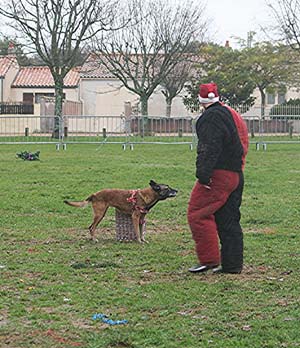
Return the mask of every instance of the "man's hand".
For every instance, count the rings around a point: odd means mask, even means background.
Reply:
[[[209,179],[209,181],[207,185],[199,183],[202,185],[202,186],[208,190],[211,190],[212,179]]]

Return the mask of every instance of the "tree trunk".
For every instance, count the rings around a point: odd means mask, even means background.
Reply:
[[[172,99],[168,98],[166,98],[166,115],[167,117],[171,117],[172,103]]]
[[[261,96],[261,118],[264,118],[265,113],[266,101],[266,96],[264,90],[261,88],[259,88]]]
[[[141,115],[144,116],[148,116],[148,97],[146,95],[142,95],[141,97],[140,95],[141,111]]]
[[[141,110],[141,115],[142,117],[140,125],[140,133],[141,137],[143,137],[149,135],[150,135],[149,125],[148,114],[148,98],[145,94],[144,96],[140,96]]]
[[[57,76],[59,77],[55,77],[55,109],[54,128],[53,132],[52,137],[56,139],[59,139],[61,134],[60,129],[63,105],[63,80],[62,76]]]

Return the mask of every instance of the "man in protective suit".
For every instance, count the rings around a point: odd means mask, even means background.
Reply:
[[[198,265],[189,269],[190,272],[205,272],[211,269],[215,272],[230,273],[241,273],[243,266],[243,235],[240,223],[240,209],[244,184],[243,170],[249,143],[247,127],[243,119],[235,110],[220,102],[217,86],[214,82],[200,85],[199,96],[199,101],[204,108],[204,112],[198,119],[196,123],[196,131],[198,138],[196,169],[197,180],[191,193],[187,215],[189,224],[195,244],[196,253],[199,261]],[[218,245],[220,240],[221,250]]]

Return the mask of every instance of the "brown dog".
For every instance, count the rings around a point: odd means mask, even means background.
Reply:
[[[138,190],[105,189],[104,189],[89,196],[86,200],[78,202],[64,201],[67,205],[78,207],[84,207],[91,203],[93,208],[94,218],[92,223],[89,227],[92,240],[95,240],[95,230],[98,224],[100,223],[109,207],[113,207],[126,214],[131,214],[135,233],[138,243],[145,242],[142,231],[142,227],[145,216],[149,211],[157,202],[171,197],[175,197],[177,193],[177,190],[171,188],[167,185],[163,184],[158,184],[151,179],[149,188]]]

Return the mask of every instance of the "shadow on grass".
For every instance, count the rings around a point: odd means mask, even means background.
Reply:
[[[75,269],[92,268],[107,268],[111,267],[114,268],[114,267],[118,268],[119,266],[118,264],[110,262],[98,263],[92,263],[87,261],[85,262],[76,262],[72,264],[71,263],[71,267]]]

